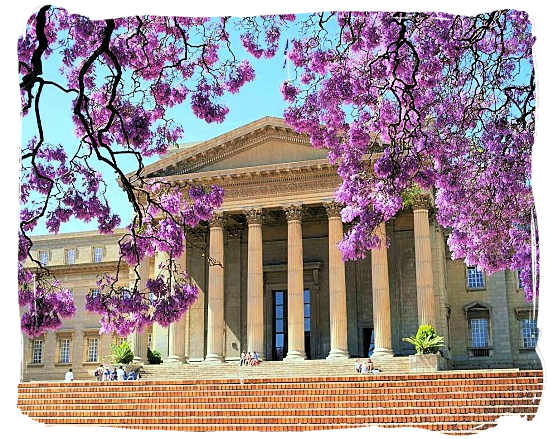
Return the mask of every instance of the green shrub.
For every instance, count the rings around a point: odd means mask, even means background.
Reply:
[[[417,354],[430,354],[437,353],[439,349],[444,343],[444,338],[438,335],[434,327],[430,325],[421,325],[418,329],[416,336],[404,338],[403,337],[403,341],[413,344],[415,347]]]
[[[118,364],[128,364],[132,362],[134,358],[134,354],[133,353],[130,344],[126,341],[124,341],[118,345],[114,344],[111,347],[111,355],[113,363]]]
[[[161,355],[158,351],[154,350],[152,352],[152,350],[148,348],[147,353],[147,357],[149,364],[158,364],[162,363],[162,359]]]

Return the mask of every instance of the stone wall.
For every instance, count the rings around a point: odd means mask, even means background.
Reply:
[[[437,307],[436,328],[446,341],[445,354],[455,368],[541,367],[535,350],[523,348],[520,318],[530,309],[518,284],[517,273],[508,271],[486,276],[485,289],[467,290],[466,285],[466,268],[463,262],[451,260],[442,230],[432,222],[431,228],[434,287]],[[110,335],[100,335],[98,364],[85,364],[85,337],[99,330],[99,317],[84,310],[85,294],[95,287],[96,276],[117,259],[116,244],[119,235],[104,236],[87,232],[36,239],[35,251],[48,250],[50,257],[50,265],[64,285],[73,290],[78,311],[74,318],[66,321],[57,333],[49,333],[44,336],[44,362],[37,365],[31,365],[31,342],[24,336],[24,362],[22,370],[24,379],[61,379],[68,368],[72,367],[77,378],[89,378],[100,362],[107,362],[112,339]],[[412,346],[400,340],[416,332],[418,322],[412,214],[404,213],[386,225],[391,244],[388,252],[393,348],[396,355],[406,355],[414,352]],[[311,358],[325,358],[330,350],[330,321],[328,249],[328,227],[326,218],[303,222],[304,287],[310,289],[312,299]],[[247,292],[247,229],[239,233],[225,234],[225,298],[224,302],[225,324],[225,360],[237,360],[240,352],[246,350]],[[369,254],[365,260],[345,262],[348,329],[348,348],[351,356],[364,356],[363,328],[373,328],[371,264]],[[285,224],[263,226],[264,297],[265,341],[268,357],[271,353],[272,293],[274,289],[286,289],[287,233]],[[188,270],[200,289],[199,299],[190,309],[189,362],[203,361],[206,353],[206,339],[208,292],[208,262],[199,246],[190,246],[187,256]],[[491,353],[489,357],[472,357],[469,353],[469,328],[464,308],[469,304],[480,302],[490,308]],[[58,364],[57,339],[63,334],[72,338],[72,364]],[[166,356],[167,329],[158,327],[154,329],[153,346]],[[75,265],[64,266],[66,248],[78,248]],[[95,246],[104,247],[104,262],[96,265],[91,262]],[[121,282],[128,282],[127,269],[122,272]]]

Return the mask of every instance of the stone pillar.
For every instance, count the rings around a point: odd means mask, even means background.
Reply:
[[[305,360],[304,306],[303,264],[302,223],[302,205],[293,205],[285,208],[288,225],[288,336],[288,351],[285,361]]]
[[[189,312],[189,308],[179,321],[171,323],[168,330],[168,357],[166,358],[166,362],[180,362],[185,354],[183,346],[184,342],[185,326],[187,315]],[[187,271],[187,251],[184,237],[183,248],[183,252],[176,262],[178,272],[180,276]]]
[[[210,262],[208,276],[208,320],[207,343],[207,353],[205,361],[212,362],[223,362],[224,330],[224,247],[223,222],[223,212],[215,212],[210,223]]]
[[[161,354],[163,361],[167,360],[169,354],[168,341],[168,334],[169,330],[168,327],[164,327],[157,323],[153,323],[152,328],[152,337],[151,350],[156,350]],[[160,265],[167,265],[169,258],[168,254],[164,252],[156,252],[154,258],[154,276],[155,278],[162,274],[165,276],[167,275],[166,269],[161,270]]]
[[[134,355],[134,362],[141,362],[147,358],[145,334],[144,331],[140,332],[136,330],[131,334],[130,339]],[[141,262],[140,266],[138,268],[139,281],[137,287],[139,291],[146,291],[146,283],[150,276],[151,257],[144,257]],[[131,267],[131,273],[134,271]]]
[[[253,209],[246,210],[246,214],[248,225],[248,253],[247,286],[247,350],[250,352],[256,352],[260,358],[264,359],[264,316],[263,297],[264,293],[263,288],[263,261],[262,238],[262,216],[261,209]]]
[[[327,359],[334,360],[349,358],[347,334],[347,318],[346,295],[345,266],[342,256],[338,247],[338,243],[343,239],[343,226],[340,214],[341,206],[335,202],[327,202],[325,206],[328,218],[329,238],[329,286],[330,308],[330,327],[331,349]]]
[[[380,238],[381,244],[379,248],[375,248],[371,252],[372,280],[373,306],[373,314],[375,345],[372,357],[383,356],[393,356],[392,343],[389,284],[388,265],[386,241],[386,230],[385,223],[381,223],[375,230],[376,235]]]
[[[418,197],[413,206],[414,224],[415,254],[416,277],[418,320],[418,325],[429,324],[436,327],[436,316],[433,271],[429,219],[429,199],[427,195],[426,196]]]

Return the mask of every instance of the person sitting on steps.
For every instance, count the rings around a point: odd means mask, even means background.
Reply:
[[[361,359],[359,358],[357,358],[355,362],[355,370],[357,373],[361,373]]]

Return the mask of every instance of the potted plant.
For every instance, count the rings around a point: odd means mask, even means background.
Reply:
[[[161,355],[158,351],[154,350],[152,350],[148,348],[147,352],[147,356],[149,364],[160,364],[162,363],[162,359]]]
[[[133,361],[134,357],[130,344],[126,341],[124,341],[118,345],[114,344],[111,347],[111,356],[113,363],[117,365],[119,364],[128,365]]]
[[[444,338],[438,334],[433,326],[429,325],[421,325],[418,329],[416,336],[403,338],[403,340],[414,345],[417,354],[409,356],[409,366],[411,371],[435,371],[445,369],[444,360],[439,353],[439,349],[444,345]]]

